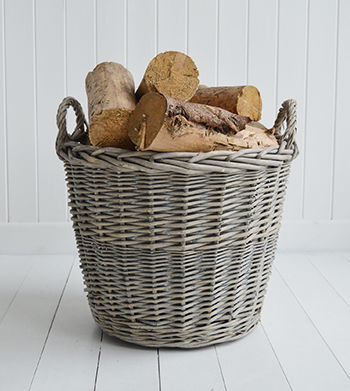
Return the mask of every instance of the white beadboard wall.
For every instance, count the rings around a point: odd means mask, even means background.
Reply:
[[[350,105],[350,1],[345,0],[51,0],[1,0],[0,35],[0,252],[72,252],[75,247],[69,216],[63,166],[56,156],[54,147],[57,131],[55,120],[57,107],[65,96],[70,95],[78,99],[86,112],[87,103],[84,85],[85,76],[100,61],[120,62],[132,72],[137,87],[150,60],[159,52],[177,50],[189,54],[197,64],[202,85],[230,85],[253,84],[259,88],[263,99],[263,124],[271,127],[282,101],[292,97],[298,101],[298,142],[301,154],[293,164],[285,205],[279,247],[285,250],[345,249],[350,247],[350,165],[347,149],[350,144],[348,113]]]

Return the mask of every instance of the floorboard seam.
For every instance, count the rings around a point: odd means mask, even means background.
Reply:
[[[50,324],[46,337],[42,348],[32,377],[28,390],[29,391],[31,390],[35,377],[41,361],[45,348],[51,332],[55,319],[61,303],[64,294],[73,268],[73,266],[75,262],[75,257],[74,259],[69,270],[64,286],[57,304],[56,307],[55,311]]]
[[[104,335],[104,333],[101,329],[100,349],[99,347],[99,350],[97,360],[96,370],[95,375],[94,386],[93,391],[96,391],[98,376],[100,363],[102,348],[103,339]]]
[[[28,270],[26,274],[16,292],[12,299],[3,315],[0,319],[0,325],[4,319],[5,319],[6,315],[11,307],[20,290],[27,278],[34,264],[34,262],[32,262],[32,264]]]
[[[157,356],[158,372],[158,387],[159,391],[161,391],[162,387],[161,382],[161,374],[160,357],[160,351],[158,347],[157,349]]]
[[[345,369],[331,348],[313,321],[308,313],[304,308],[294,293],[281,274],[276,267],[276,270],[280,276],[284,283],[288,288],[291,293],[304,313],[307,317],[314,328],[320,337],[331,353],[337,362],[340,367],[348,378],[350,379],[350,376]],[[307,258],[306,261],[310,262]]]
[[[225,381],[222,369],[220,362],[219,356],[217,350],[216,345],[214,345],[214,349],[216,356],[220,372],[222,380],[224,386],[224,390],[227,391],[227,387]]]
[[[262,320],[260,323],[263,330],[273,352],[279,365],[286,380],[291,390],[293,390],[293,389],[290,383],[286,373],[282,365],[270,339],[269,338],[267,333],[263,325]]]

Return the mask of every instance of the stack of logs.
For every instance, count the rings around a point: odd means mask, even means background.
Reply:
[[[189,56],[175,51],[168,51],[157,55],[148,65],[143,78],[136,92],[132,75],[123,65],[112,62],[104,62],[97,65],[93,71],[88,73],[86,80],[89,122],[88,136],[92,145],[102,147],[113,147],[141,151],[150,150],[160,152],[207,152],[217,150],[239,150],[245,148],[264,148],[277,144],[274,134],[274,129],[267,129],[260,123],[262,106],[261,95],[255,86],[209,87],[199,85],[199,73],[195,64]]]

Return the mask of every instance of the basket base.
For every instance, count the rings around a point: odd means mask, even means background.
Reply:
[[[126,327],[121,324],[111,324],[110,320],[106,323],[101,321],[92,311],[94,319],[98,326],[106,333],[110,336],[114,337],[126,342],[142,346],[157,348],[163,347],[176,348],[199,348],[216,344],[233,341],[244,337],[252,331],[258,324],[260,320],[260,311],[252,317],[244,317],[240,323],[235,320],[222,324],[214,324],[203,327],[194,327],[190,329],[179,330],[175,327],[171,328],[169,327],[165,328],[149,327],[140,324],[130,327],[130,324]]]

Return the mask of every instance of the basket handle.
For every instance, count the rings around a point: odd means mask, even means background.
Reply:
[[[293,149],[294,151],[292,157],[293,161],[299,154],[299,150],[296,142],[297,124],[297,116],[296,112],[297,104],[296,100],[290,99],[283,102],[276,119],[274,125],[276,138],[279,140],[280,146],[284,141],[286,149]],[[286,122],[286,129],[282,134],[282,126],[285,120]]]
[[[56,140],[56,152],[58,153],[61,148],[65,142],[70,141],[81,141],[87,137],[87,131],[85,131],[88,127],[83,110],[79,102],[75,98],[71,97],[65,97],[61,103],[58,108],[56,119],[57,126],[59,130]],[[74,109],[76,116],[76,126],[74,131],[71,136],[67,132],[67,125],[66,120],[67,112],[70,107]]]

